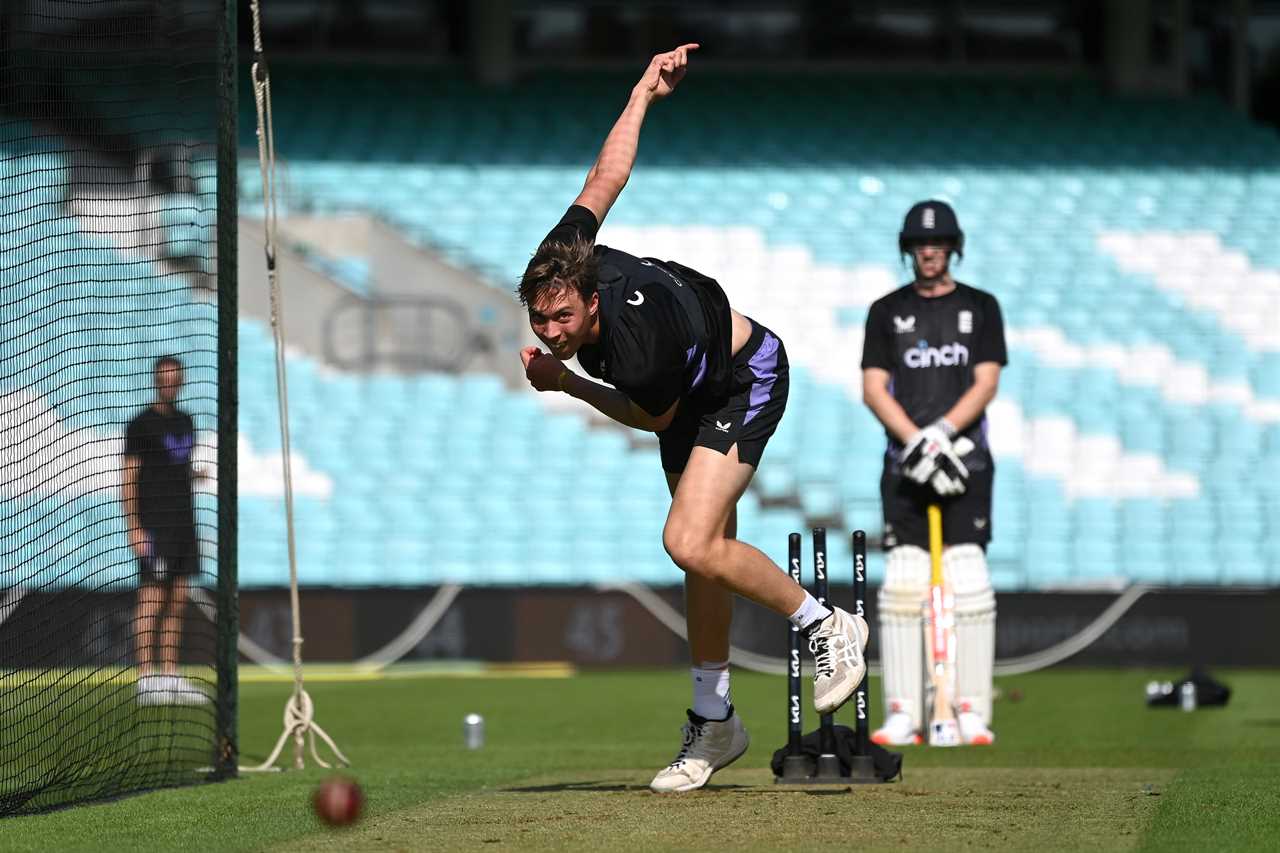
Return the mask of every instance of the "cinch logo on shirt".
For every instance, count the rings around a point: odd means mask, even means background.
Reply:
[[[932,347],[924,340],[920,340],[915,347],[905,351],[903,355],[904,362],[908,368],[927,368],[945,366],[967,365],[969,355],[967,347],[958,343],[947,344],[940,347]]]

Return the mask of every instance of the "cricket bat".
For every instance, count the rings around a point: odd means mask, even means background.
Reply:
[[[956,659],[954,609],[954,596],[942,570],[943,539],[941,509],[938,505],[929,505],[927,509],[931,576],[928,599],[924,606],[924,644],[927,662],[926,693],[928,697],[928,743],[932,746],[958,746],[962,742],[953,704]]]

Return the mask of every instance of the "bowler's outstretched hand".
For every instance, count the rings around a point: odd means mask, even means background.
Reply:
[[[635,89],[649,92],[653,100],[659,100],[672,93],[687,71],[688,54],[700,46],[696,43],[682,45],[674,50],[654,56]]]

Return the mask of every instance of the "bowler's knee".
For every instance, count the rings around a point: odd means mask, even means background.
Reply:
[[[676,565],[686,572],[716,581],[720,573],[719,562],[715,557],[717,551],[715,538],[695,531],[682,524],[669,522],[664,530],[663,537],[663,544],[666,551]]]

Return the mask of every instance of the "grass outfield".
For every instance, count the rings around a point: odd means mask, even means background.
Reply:
[[[877,850],[984,848],[1058,850],[1139,850],[1274,849],[1280,834],[1280,680],[1273,671],[1219,671],[1236,692],[1229,707],[1185,714],[1175,709],[1147,710],[1142,701],[1145,681],[1171,672],[1060,670],[1001,680],[1005,696],[1020,690],[1022,700],[996,703],[996,746],[949,750],[906,748],[905,781],[889,785],[819,790],[775,787],[767,767],[770,754],[784,740],[783,678],[735,674],[734,695],[754,742],[748,754],[701,792],[659,797],[645,787],[654,772],[675,754],[688,690],[683,671],[599,673],[562,678],[418,678],[314,682],[310,687],[319,722],[351,757],[368,802],[365,817],[353,829],[323,829],[311,812],[309,796],[324,770],[250,775],[229,783],[164,791],[42,815],[0,820],[2,850],[619,850],[817,850],[835,845]],[[247,759],[262,757],[278,737],[288,685],[249,681],[241,686],[241,743]],[[487,747],[472,753],[462,747],[461,719],[473,710],[486,716]]]

